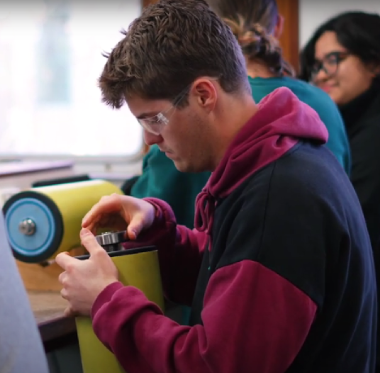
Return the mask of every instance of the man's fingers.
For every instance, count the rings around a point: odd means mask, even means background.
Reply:
[[[95,237],[91,231],[85,228],[82,228],[80,232],[81,243],[89,253],[90,255],[93,254],[98,251],[101,250],[103,251],[103,249],[98,243]]]
[[[64,316],[69,317],[75,316],[77,313],[70,307],[72,306],[68,306],[64,311]]]
[[[92,228],[101,217],[103,215],[117,212],[121,210],[121,206],[120,195],[114,194],[109,196],[102,197],[100,201],[92,207],[82,220],[82,228],[88,228],[92,229]]]
[[[66,300],[68,300],[68,297],[66,288],[62,288],[60,292],[62,298]]]
[[[71,263],[73,263],[78,260],[70,256],[68,252],[63,252],[61,253],[60,253],[56,256],[55,261],[59,266],[65,270],[66,270],[68,265]]]
[[[73,316],[78,315],[78,312],[74,311],[74,310],[71,305],[68,299],[68,297],[67,292],[65,288],[63,288],[60,293],[61,293],[61,297],[66,300],[68,300],[69,304],[68,305],[64,311],[64,315],[67,317],[69,317]]]
[[[66,276],[66,272],[64,271],[60,273],[58,277],[58,280],[61,285],[64,285],[64,279]]]

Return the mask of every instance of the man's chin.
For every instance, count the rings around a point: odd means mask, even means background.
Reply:
[[[173,162],[177,170],[181,172],[188,172],[186,165],[184,163],[177,160],[173,160]]]
[[[195,168],[194,165],[190,164],[182,159],[176,157],[171,153],[165,153],[165,154],[168,158],[172,160],[176,168],[179,172],[195,173],[202,172],[199,170]]]
[[[176,168],[179,172],[188,173],[198,173],[203,171],[204,170],[200,170],[195,167],[194,166],[194,165],[176,160],[177,161],[173,161]]]

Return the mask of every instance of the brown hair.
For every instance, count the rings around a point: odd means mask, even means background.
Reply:
[[[208,0],[208,2],[215,12],[230,26],[242,49],[244,55],[251,61],[261,61],[275,74],[280,76],[285,73],[294,77],[295,73],[294,70],[289,63],[284,60],[282,56],[282,50],[277,39],[272,35],[275,28],[278,16],[278,8],[275,0]]]
[[[145,9],[140,17],[134,20],[127,31],[122,31],[124,37],[109,54],[104,55],[108,58],[99,80],[103,101],[114,108],[120,108],[125,101],[125,97],[136,96],[148,99],[167,99],[172,101],[185,87],[190,85],[194,80],[202,76],[218,78],[221,86],[227,93],[236,93],[250,90],[246,76],[245,62],[242,52],[231,30],[210,8],[204,0],[162,0],[158,3],[150,6]],[[187,100],[187,95],[181,104],[184,105]]]

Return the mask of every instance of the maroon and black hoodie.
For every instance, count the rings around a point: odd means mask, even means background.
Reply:
[[[374,370],[376,319],[376,285],[370,243],[358,199],[344,171],[326,147],[327,131],[316,113],[308,106],[302,103],[286,88],[280,88],[262,100],[258,111],[241,130],[231,144],[220,164],[197,199],[195,230],[177,225],[171,209],[164,201],[147,198],[157,209],[157,216],[153,226],[138,245],[154,244],[158,247],[163,284],[166,296],[173,301],[192,306],[192,326],[182,326],[168,318],[136,288],[116,283],[109,285],[98,297],[92,309],[94,330],[101,341],[113,352],[128,373],[369,373]]]

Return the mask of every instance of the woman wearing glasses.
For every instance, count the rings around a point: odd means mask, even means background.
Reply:
[[[361,12],[347,12],[339,15],[329,20],[318,28],[301,53],[301,78],[312,83],[327,92],[338,106],[342,115],[350,142],[352,161],[351,179],[361,203],[374,250],[379,249],[380,227],[380,15]]]
[[[373,249],[379,286],[380,260],[379,256],[380,246],[380,19],[379,15],[360,12],[350,12],[336,16],[319,27],[305,47],[301,55],[301,78],[311,82],[328,93],[338,106],[343,117],[349,138],[351,148],[352,162],[351,179],[360,201],[366,221]],[[380,372],[380,353],[378,352],[376,372]],[[380,328],[378,328],[378,340],[380,337]]]

